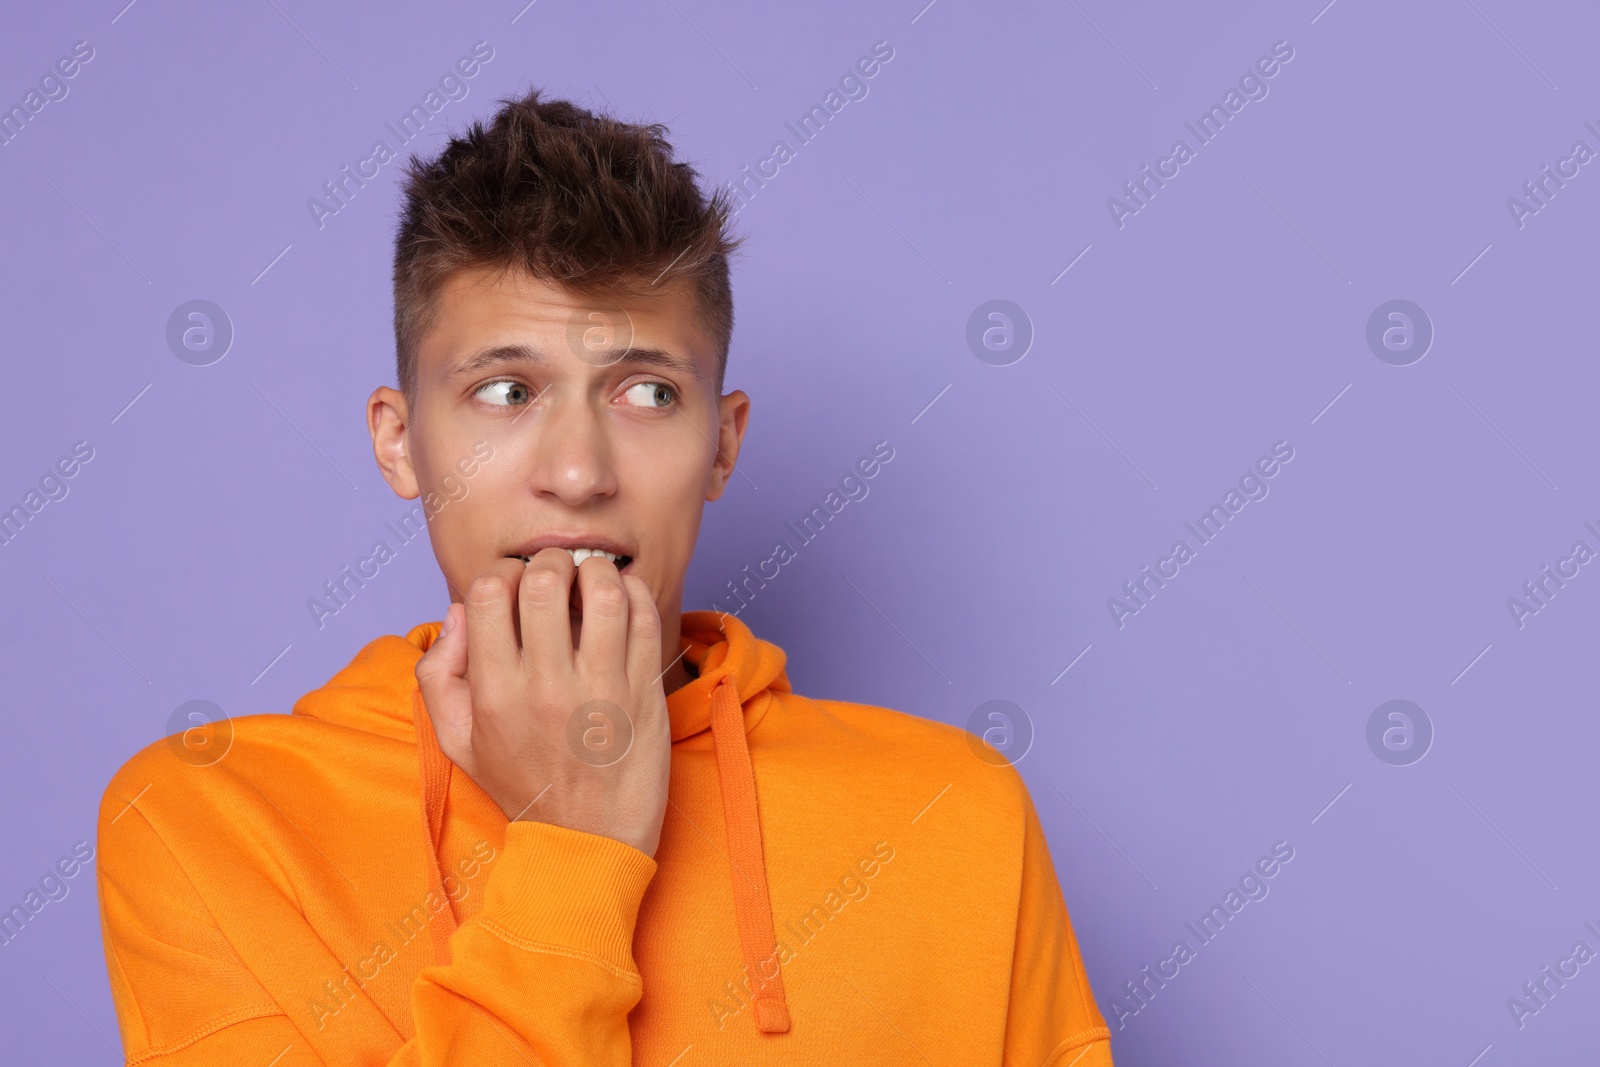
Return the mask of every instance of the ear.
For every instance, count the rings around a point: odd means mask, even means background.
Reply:
[[[718,453],[713,464],[710,481],[707,489],[706,500],[710,502],[720,498],[735,467],[745,433],[750,407],[750,400],[742,390],[736,390],[720,398],[719,405],[720,418],[717,443]]]
[[[409,409],[404,395],[395,389],[384,386],[374,390],[367,404],[367,419],[377,464],[386,482],[401,498],[414,499],[419,496],[418,482],[408,451]]]

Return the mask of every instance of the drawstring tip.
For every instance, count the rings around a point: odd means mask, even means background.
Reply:
[[[790,1018],[786,1003],[782,1000],[758,999],[754,1003],[755,1014],[758,1030],[763,1033],[787,1033],[790,1028]]]

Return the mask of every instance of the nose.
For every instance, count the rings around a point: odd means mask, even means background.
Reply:
[[[539,495],[553,497],[570,507],[580,507],[594,498],[612,495],[617,487],[612,449],[603,412],[596,409],[595,404],[604,402],[581,395],[560,395],[559,387],[550,387],[552,401],[534,431],[537,437],[533,451],[532,489]]]

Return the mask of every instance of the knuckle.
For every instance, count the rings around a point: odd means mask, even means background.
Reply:
[[[610,618],[620,617],[625,613],[628,599],[624,588],[619,584],[609,582],[595,583],[593,588],[584,590],[585,606],[585,613]]]
[[[496,574],[482,574],[473,579],[468,588],[468,599],[474,606],[484,607],[505,599],[509,593],[509,588],[505,579]]]
[[[540,603],[552,601],[558,598],[565,599],[568,591],[561,575],[546,566],[530,565],[523,576],[522,587],[524,594],[534,601]]]
[[[633,623],[641,629],[659,628],[660,621],[657,607],[644,580],[636,575],[626,575],[623,579],[639,608],[633,612]]]
[[[653,638],[658,636],[661,630],[660,620],[656,612],[652,609],[644,611],[635,611],[630,622],[634,630],[639,636]]]

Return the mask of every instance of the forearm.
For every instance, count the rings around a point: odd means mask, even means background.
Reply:
[[[646,854],[612,839],[541,823],[511,823],[484,892],[483,908],[450,936],[450,959],[422,969],[411,986],[411,1037],[403,1045],[392,1030],[308,1032],[296,1024],[302,1006],[266,992],[283,982],[253,974],[222,938],[200,926],[178,929],[154,918],[169,914],[177,901],[200,917],[206,909],[173,857],[152,838],[136,812],[119,825],[118,845],[140,849],[141,864],[114,847],[101,888],[112,985],[130,1063],[146,1067],[195,1067],[225,1063],[270,1063],[277,1067],[478,1067],[485,1064],[618,1067],[632,1063],[628,1016],[643,992],[631,948],[638,907],[657,866]],[[306,926],[281,935],[313,942],[323,936]]]

